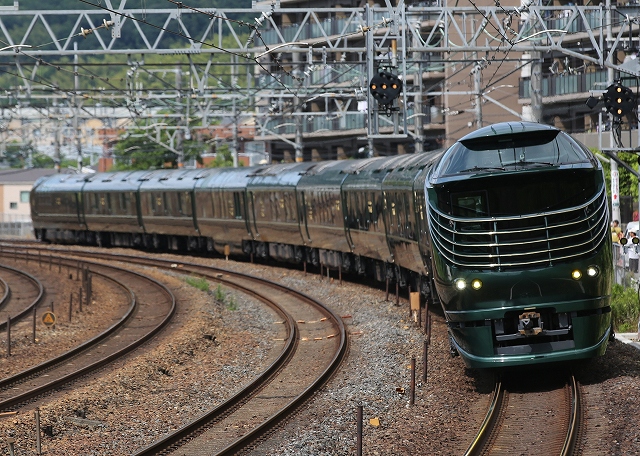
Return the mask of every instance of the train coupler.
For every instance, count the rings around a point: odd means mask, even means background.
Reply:
[[[518,332],[525,336],[535,336],[539,334],[543,331],[543,324],[540,313],[536,312],[525,312],[519,315],[518,319]]]

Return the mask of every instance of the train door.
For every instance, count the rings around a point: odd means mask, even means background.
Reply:
[[[250,212],[253,206],[250,202],[249,191],[248,193],[246,190],[241,192],[241,198],[240,196],[241,204],[241,214],[244,221],[246,229],[248,234],[252,235],[251,226],[251,217]]]
[[[137,214],[137,218],[139,227],[142,231],[145,231],[144,226],[142,214],[142,202],[141,193],[139,189],[139,187],[134,194],[135,196],[135,206]]]
[[[248,212],[250,214],[248,218],[250,218],[249,224],[249,232],[252,236],[255,241],[259,236],[256,219],[255,202],[255,195],[253,191],[248,191],[249,198],[249,202],[250,208]]]
[[[345,234],[348,244],[352,250],[355,246],[353,242],[350,230],[355,227],[357,228],[357,225],[353,226],[356,222],[356,215],[354,205],[355,201],[350,200],[350,196],[355,192],[342,191],[342,203],[344,210],[344,224]]]
[[[191,217],[195,231],[200,235],[201,235],[198,222],[197,216],[196,205],[196,194],[195,189],[185,192],[185,200],[184,205],[189,207],[189,213],[184,215]]]
[[[298,221],[302,238],[305,244],[313,242],[310,237],[308,229],[307,210],[307,203],[304,191],[296,191],[297,201],[298,217]]]
[[[81,192],[76,192],[75,197],[75,202],[78,220],[79,224],[85,227],[86,230],[85,215],[83,203],[83,196]]]

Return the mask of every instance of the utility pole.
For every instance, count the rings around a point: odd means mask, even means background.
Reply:
[[[176,149],[178,153],[177,162],[178,168],[183,168],[184,164],[184,159],[183,140],[184,132],[182,128],[183,124],[184,117],[181,117],[178,121],[178,128],[176,132]],[[181,105],[182,93],[182,71],[181,66],[177,66],[175,75],[176,81],[177,94],[179,102]],[[179,109],[182,111],[182,108]]]
[[[475,113],[475,120],[476,128],[483,128],[482,105],[482,66],[477,62],[472,71],[474,86],[474,93],[475,105],[474,109]]]
[[[78,93],[79,89],[78,56],[77,49],[78,51],[77,41],[74,41],[74,88],[73,103],[74,115],[73,124],[76,137],[77,157],[77,169],[79,173],[82,173],[83,164],[82,153],[82,140],[78,117],[80,106],[79,108]]]
[[[610,159],[611,187],[611,195],[612,207],[611,216],[612,220],[617,220],[621,222],[619,194],[619,175],[618,164],[615,159]],[[613,33],[611,21],[612,20],[611,9],[611,0],[606,0],[605,12],[606,34],[606,43],[605,48],[610,49],[613,42]],[[614,126],[612,114],[607,114],[610,124],[610,129],[609,136],[611,149],[617,148],[614,138]],[[607,68],[607,82],[609,86],[614,83],[614,69],[609,66]],[[608,62],[612,64],[613,53],[609,52]],[[616,151],[612,151],[613,155],[617,155]],[[599,125],[600,131],[602,131],[602,125]]]
[[[237,85],[237,77],[236,73],[237,65],[237,56],[233,54],[232,59],[233,63],[231,69],[232,67],[232,71],[231,84],[233,89],[232,110],[233,127],[232,134],[232,149],[233,167],[236,168],[238,167],[238,117],[237,106],[236,104],[237,100],[236,91],[238,90]]]

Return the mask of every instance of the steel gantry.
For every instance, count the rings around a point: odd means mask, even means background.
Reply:
[[[447,140],[467,128],[476,128],[497,117],[540,120],[543,115],[542,73],[545,60],[563,57],[579,60],[585,73],[609,69],[604,81],[594,78],[591,85],[609,83],[620,74],[640,76],[639,60],[621,58],[620,53],[640,47],[638,5],[540,6],[528,1],[510,7],[498,2],[472,2],[450,6],[445,2],[384,4],[364,7],[288,7],[278,3],[255,2],[250,9],[195,8],[169,0],[165,9],[130,8],[125,0],[119,2],[79,0],[82,10],[21,11],[17,5],[3,8],[0,23],[0,67],[12,83],[0,98],[3,122],[10,131],[12,120],[24,117],[28,106],[34,116],[52,121],[44,133],[55,132],[62,118],[50,111],[63,108],[71,120],[79,155],[82,151],[83,125],[101,109],[101,119],[133,128],[146,127],[172,115],[178,122],[153,139],[179,154],[179,138],[191,130],[207,129],[224,117],[233,121],[232,147],[237,149],[239,121],[250,119],[255,127],[255,140],[276,143],[293,150],[295,158],[301,161],[306,145],[326,141],[328,137],[352,137],[365,142],[370,154],[378,141],[408,140],[420,152],[430,136]],[[378,106],[367,88],[374,73],[383,66],[403,79],[405,88],[392,106]],[[96,56],[111,56],[108,66],[129,68],[122,82],[98,75]],[[54,75],[56,71],[72,73],[74,83],[64,87]],[[528,75],[530,85],[517,103],[519,78]],[[175,56],[171,64],[150,62],[156,55]],[[180,84],[165,77],[170,72],[180,76]]]

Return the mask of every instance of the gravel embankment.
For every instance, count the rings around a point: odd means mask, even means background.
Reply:
[[[351,337],[349,356],[338,375],[277,434],[251,453],[257,455],[355,455],[356,446],[356,405],[362,404],[364,412],[364,453],[371,455],[410,454],[461,455],[470,443],[470,436],[484,416],[492,390],[492,373],[467,370],[459,358],[450,358],[443,319],[434,312],[427,384],[421,384],[423,332],[408,320],[408,302],[401,299],[400,307],[385,301],[385,291],[351,283],[321,280],[315,275],[279,268],[241,263],[188,258],[193,261],[237,269],[289,285],[321,299],[343,317]],[[179,297],[179,309],[175,322],[140,353],[114,364],[112,368],[76,383],[72,389],[49,397],[40,405],[42,426],[52,425],[54,437],[44,437],[43,447],[48,455],[121,455],[130,453],[183,424],[224,399],[268,364],[273,354],[270,338],[273,315],[253,301],[233,292],[233,302],[217,303],[212,296],[186,284],[180,277],[147,271],[175,289]],[[579,378],[586,390],[586,403],[589,413],[586,455],[617,455],[640,454],[640,431],[636,425],[640,410],[640,351],[615,341],[606,356],[579,369]],[[35,454],[33,411],[28,410],[0,421],[0,436],[15,436],[18,454]],[[70,334],[62,323],[51,336],[34,347],[27,343],[8,360],[0,353],[0,363],[24,364],[34,351],[43,350],[50,354]],[[415,406],[409,406],[410,363],[412,354],[417,360],[417,385]],[[96,294],[94,314],[81,316],[90,320],[99,318],[102,295]],[[548,371],[532,371],[532,375],[549,375]]]

